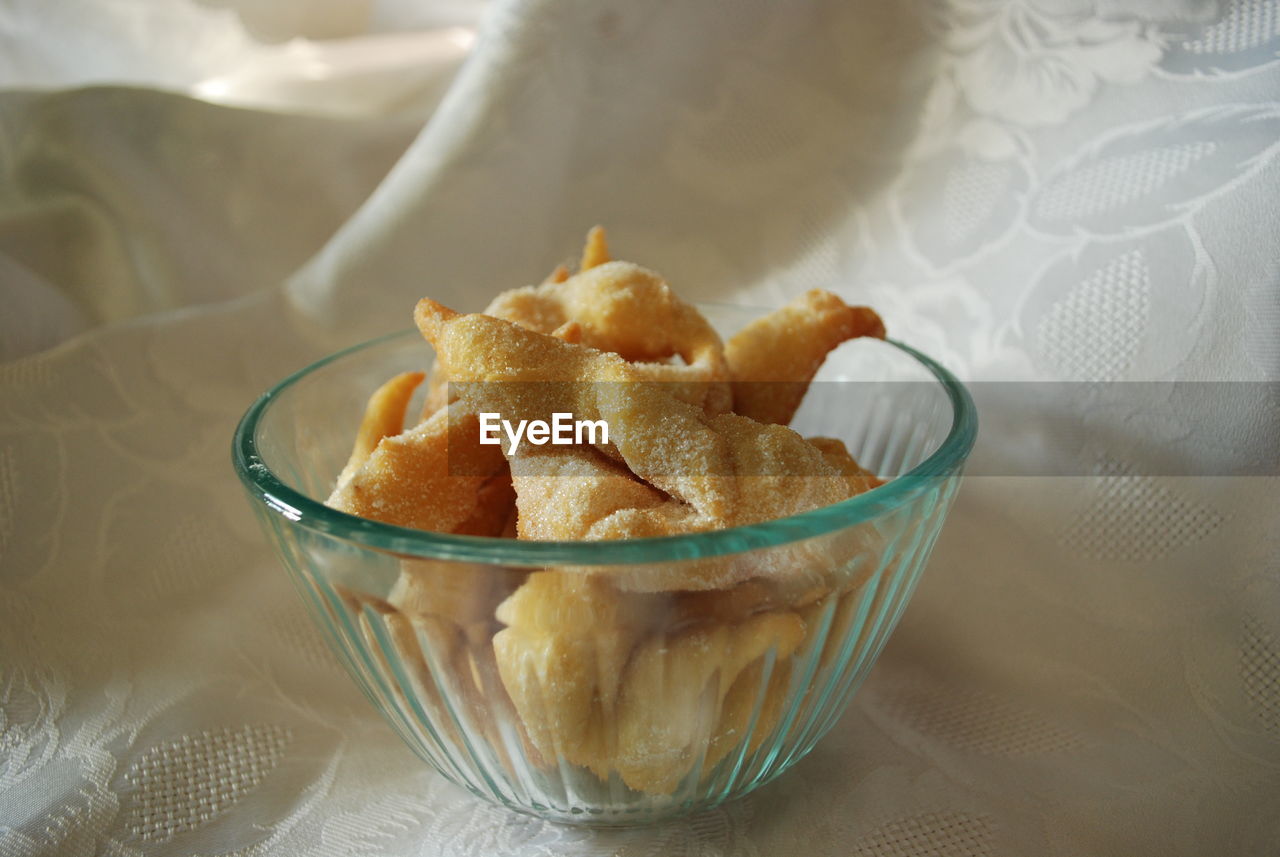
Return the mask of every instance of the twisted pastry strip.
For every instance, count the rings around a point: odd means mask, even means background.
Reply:
[[[848,494],[840,472],[826,461],[822,453],[787,427],[760,424],[731,413],[709,418],[703,410],[674,397],[663,385],[645,381],[621,356],[567,343],[485,315],[461,315],[429,299],[421,300],[415,312],[416,321],[451,376],[467,384],[461,395],[475,409],[496,411],[508,419],[549,419],[553,412],[568,412],[580,419],[607,421],[613,448],[636,476],[690,507],[705,523],[728,527],[786,516],[844,499]]]

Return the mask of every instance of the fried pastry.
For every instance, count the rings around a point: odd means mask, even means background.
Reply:
[[[863,468],[849,452],[845,444],[838,439],[823,437],[812,437],[807,439],[809,443],[820,451],[824,459],[844,476],[851,496],[870,490],[885,483],[870,471]]]
[[[518,524],[517,534],[520,538],[538,540],[598,540],[606,537],[598,534],[599,525],[620,511],[627,509],[653,509],[671,501],[661,492],[638,480],[624,468],[594,449],[558,447],[532,447],[511,457],[511,472],[517,498]]]
[[[725,345],[704,317],[653,271],[610,258],[605,232],[597,226],[587,236],[576,274],[561,264],[541,284],[505,291],[481,314],[462,315],[425,297],[415,308],[415,322],[437,353],[421,423],[404,432],[404,411],[423,373],[398,375],[374,393],[330,504],[351,513],[405,526],[466,535],[564,541],[639,539],[745,526],[829,506],[881,484],[835,438],[803,438],[787,426],[827,353],[854,336],[885,336],[876,313],[816,290],[745,327]],[[527,757],[538,764],[572,764],[650,795],[670,794],[691,776],[706,777],[721,761],[753,752],[783,718],[798,652],[813,652],[825,671],[834,656],[831,622],[847,622],[886,536],[871,525],[737,553],[614,567],[560,565],[531,572],[429,559],[406,559],[387,599],[362,598],[361,629],[375,637],[372,622],[382,621],[423,685],[432,682],[465,700],[460,716],[507,760],[489,703],[515,723]],[[551,422],[555,413],[608,424],[608,435],[567,446],[480,442],[479,414],[496,413],[510,421]],[[429,688],[423,692],[435,707],[445,702]]]
[[[707,621],[668,632],[664,600],[654,596],[623,596],[602,576],[550,571],[536,573],[497,610],[498,618],[509,626],[493,637],[498,670],[532,743],[544,757],[560,757],[604,776],[616,770],[630,788],[668,794],[700,761],[708,771],[739,743],[754,717],[753,741],[760,741],[776,724],[789,667],[787,659],[804,638],[804,624],[794,612],[757,613],[736,622]],[[762,660],[772,652],[774,660],[766,671]]]
[[[631,263],[610,261],[603,229],[595,227],[589,232],[578,275],[570,276],[561,265],[542,284],[509,290],[496,297],[483,314],[513,322],[530,330],[549,334],[571,321],[579,325],[581,342],[599,350],[614,352],[633,363],[641,378],[668,384],[679,398],[704,407],[711,415],[728,411],[730,403],[729,370],[722,342],[714,329],[692,305],[680,299],[658,274]],[[432,372],[426,408],[437,408],[446,402],[448,374],[438,361]]]
[[[477,491],[475,507],[470,516],[449,531],[457,534],[493,537],[502,537],[514,515],[516,495],[512,478],[508,468],[503,467],[499,472],[481,484]]]
[[[605,231],[602,226],[596,225],[589,229],[579,264],[579,271],[585,271],[603,264],[611,260],[608,249]]]
[[[556,283],[563,282],[569,278],[570,274],[568,266],[564,264],[559,264],[553,270],[543,281],[545,283]]]
[[[779,661],[788,657],[804,639],[804,622],[794,613],[764,613],[737,624],[716,624],[647,640],[638,648],[627,668],[618,704],[617,750],[613,766],[632,789],[668,795],[697,764],[711,769],[740,740],[757,698],[762,700],[761,711],[767,719],[777,718],[777,705],[764,702],[763,671],[758,670],[735,690],[734,684],[747,668],[772,652]],[[757,728],[766,735],[777,721],[757,723]]]
[[[422,559],[406,559],[401,561],[401,572],[386,600],[407,615],[432,615],[456,625],[475,643],[481,639],[480,630],[493,634],[496,608],[529,576],[525,571],[457,562]]]
[[[663,385],[645,381],[618,355],[570,344],[485,315],[460,315],[429,299],[420,301],[414,318],[451,376],[462,382],[462,397],[474,409],[510,414],[513,418],[549,420],[553,412],[569,412],[591,420],[606,420],[614,449],[634,475],[688,506],[709,525],[731,527],[780,517],[846,499],[846,484],[820,451],[790,429],[726,413],[711,419],[700,409],[673,396]]]
[[[351,454],[337,481],[338,486],[345,484],[368,459],[380,441],[385,437],[398,434],[404,430],[405,415],[413,393],[423,380],[424,374],[420,372],[406,372],[395,376],[378,388],[368,401]]]
[[[829,352],[849,339],[866,336],[884,339],[885,329],[879,316],[868,307],[850,307],[833,294],[815,288],[783,307],[747,325],[727,341],[725,352],[733,381],[733,412],[759,421],[784,425],[789,423],[799,407],[809,385]]]
[[[648,602],[623,599],[604,576],[557,571],[536,572],[498,608],[495,616],[507,626],[492,638],[499,674],[534,746],[547,758],[560,757],[608,777],[607,761],[613,757],[618,692],[623,670],[638,640],[649,629],[652,619],[643,609]]]
[[[449,406],[411,430],[382,438],[372,453],[347,481],[338,485],[326,504],[351,514],[401,526],[439,532],[451,532],[474,517],[481,506],[480,489],[507,466],[499,447],[478,445],[479,420],[463,406]]]

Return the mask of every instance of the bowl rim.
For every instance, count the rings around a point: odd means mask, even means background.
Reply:
[[[952,406],[952,426],[938,449],[912,469],[878,487],[837,503],[786,517],[737,527],[669,536],[610,541],[536,541],[430,532],[371,520],[336,510],[284,483],[258,454],[257,430],[265,413],[282,393],[307,376],[347,356],[420,332],[409,327],[344,348],[293,372],[258,397],[241,418],[232,437],[232,461],[238,477],[257,505],[297,526],[381,552],[417,557],[490,564],[526,566],[560,565],[601,566],[667,562],[713,557],[772,547],[824,535],[874,518],[901,506],[960,471],[975,442],[978,423],[976,407],[969,391],[951,372],[930,357],[897,339],[885,338],[883,342],[902,351],[923,366],[943,387]]]

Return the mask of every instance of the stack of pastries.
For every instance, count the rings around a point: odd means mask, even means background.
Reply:
[[[588,541],[648,538],[751,525],[836,503],[881,484],[835,438],[805,438],[787,427],[829,351],[851,338],[885,336],[877,313],[816,289],[746,326],[726,341],[655,272],[610,258],[603,229],[590,231],[576,274],[561,265],[543,283],[502,292],[482,314],[459,314],[426,297],[417,304],[415,322],[437,354],[433,371],[398,374],[373,393],[328,505],[360,517],[436,532],[529,540]],[[874,534],[856,532],[768,549],[663,563],[521,569],[403,558],[400,579],[385,600],[351,592],[346,596],[390,618],[405,651],[419,652],[424,686],[460,691],[476,723],[517,722],[525,756],[545,766],[572,764],[642,792],[669,795],[692,771],[707,772],[732,752],[747,753],[778,724],[791,680],[790,660],[807,645],[819,606],[857,587],[857,556],[874,550]],[[550,420],[557,412],[607,424],[609,437],[573,445],[481,444],[480,415],[490,412],[509,420]],[[406,429],[410,401],[425,379],[428,386],[420,416]]]

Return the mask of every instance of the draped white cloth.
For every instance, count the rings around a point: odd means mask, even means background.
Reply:
[[[607,224],[617,254],[662,271],[684,295],[767,307],[816,285],[881,309],[892,334],[935,355],[969,380],[1280,381],[1280,3],[1275,0],[974,0],[631,3],[577,0],[452,4],[113,0],[99,5],[12,0],[0,8],[0,480],[0,854],[562,855],[1263,855],[1280,849],[1280,493],[1275,476],[1182,478],[1144,473],[1124,457],[1132,442],[1179,443],[1192,459],[1230,453],[1277,461],[1280,398],[1268,395],[1207,434],[1143,403],[1091,412],[1090,465],[1074,477],[991,476],[1055,452],[1056,435],[989,413],[982,445],[1007,465],[973,469],[904,621],[847,715],[805,762],[743,802],[654,829],[604,833],[558,827],[488,806],[446,783],[410,754],[340,672],[260,534],[229,465],[230,432],[254,396],[284,375],[336,347],[403,326],[420,295],[475,310],[499,289],[534,281],[571,252],[590,223]]]

